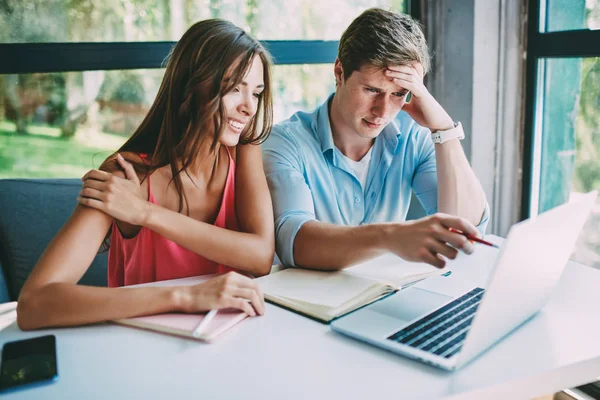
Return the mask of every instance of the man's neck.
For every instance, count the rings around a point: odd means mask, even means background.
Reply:
[[[341,114],[339,105],[335,93],[328,106],[329,108],[329,119],[334,143],[337,148],[341,151],[343,155],[355,161],[360,161],[367,153],[374,143],[374,139],[367,139],[360,136],[345,124]]]

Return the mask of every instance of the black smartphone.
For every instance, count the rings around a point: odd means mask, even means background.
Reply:
[[[58,374],[56,352],[56,339],[54,335],[48,335],[39,337],[4,343],[0,368],[0,392],[23,388],[36,386],[53,382],[58,379]]]

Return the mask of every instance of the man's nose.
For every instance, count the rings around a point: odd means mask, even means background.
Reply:
[[[383,118],[387,116],[391,107],[391,102],[388,96],[386,95],[382,95],[380,96],[379,96],[373,108],[373,113],[379,117]]]

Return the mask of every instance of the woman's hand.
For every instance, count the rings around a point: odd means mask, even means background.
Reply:
[[[185,287],[180,287],[181,301],[181,306],[184,312],[189,313],[193,313],[206,311],[214,309],[233,308],[241,310],[250,316],[263,315],[265,310],[263,294],[256,282],[249,278],[238,273],[233,272],[229,272],[196,285]]]
[[[149,204],[146,199],[146,195],[142,191],[139,180],[132,165],[126,161],[120,154],[117,154],[116,160],[125,172],[125,178],[118,177],[108,172],[97,170],[91,170],[82,177],[83,187],[77,200],[81,204],[102,211],[116,219],[134,225],[143,225],[147,217],[149,210]]]
[[[433,132],[440,130],[446,130],[454,127],[453,121],[448,114],[429,92],[424,85],[423,80],[424,75],[423,68],[419,62],[411,66],[396,66],[387,68],[384,74],[402,88],[408,90],[412,93],[412,100],[402,108],[420,125],[428,128]]]

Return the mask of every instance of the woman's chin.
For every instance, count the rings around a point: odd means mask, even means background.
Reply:
[[[236,146],[239,142],[240,138],[240,134],[232,132],[224,132],[221,136],[219,140],[219,142],[223,145],[230,147]]]

